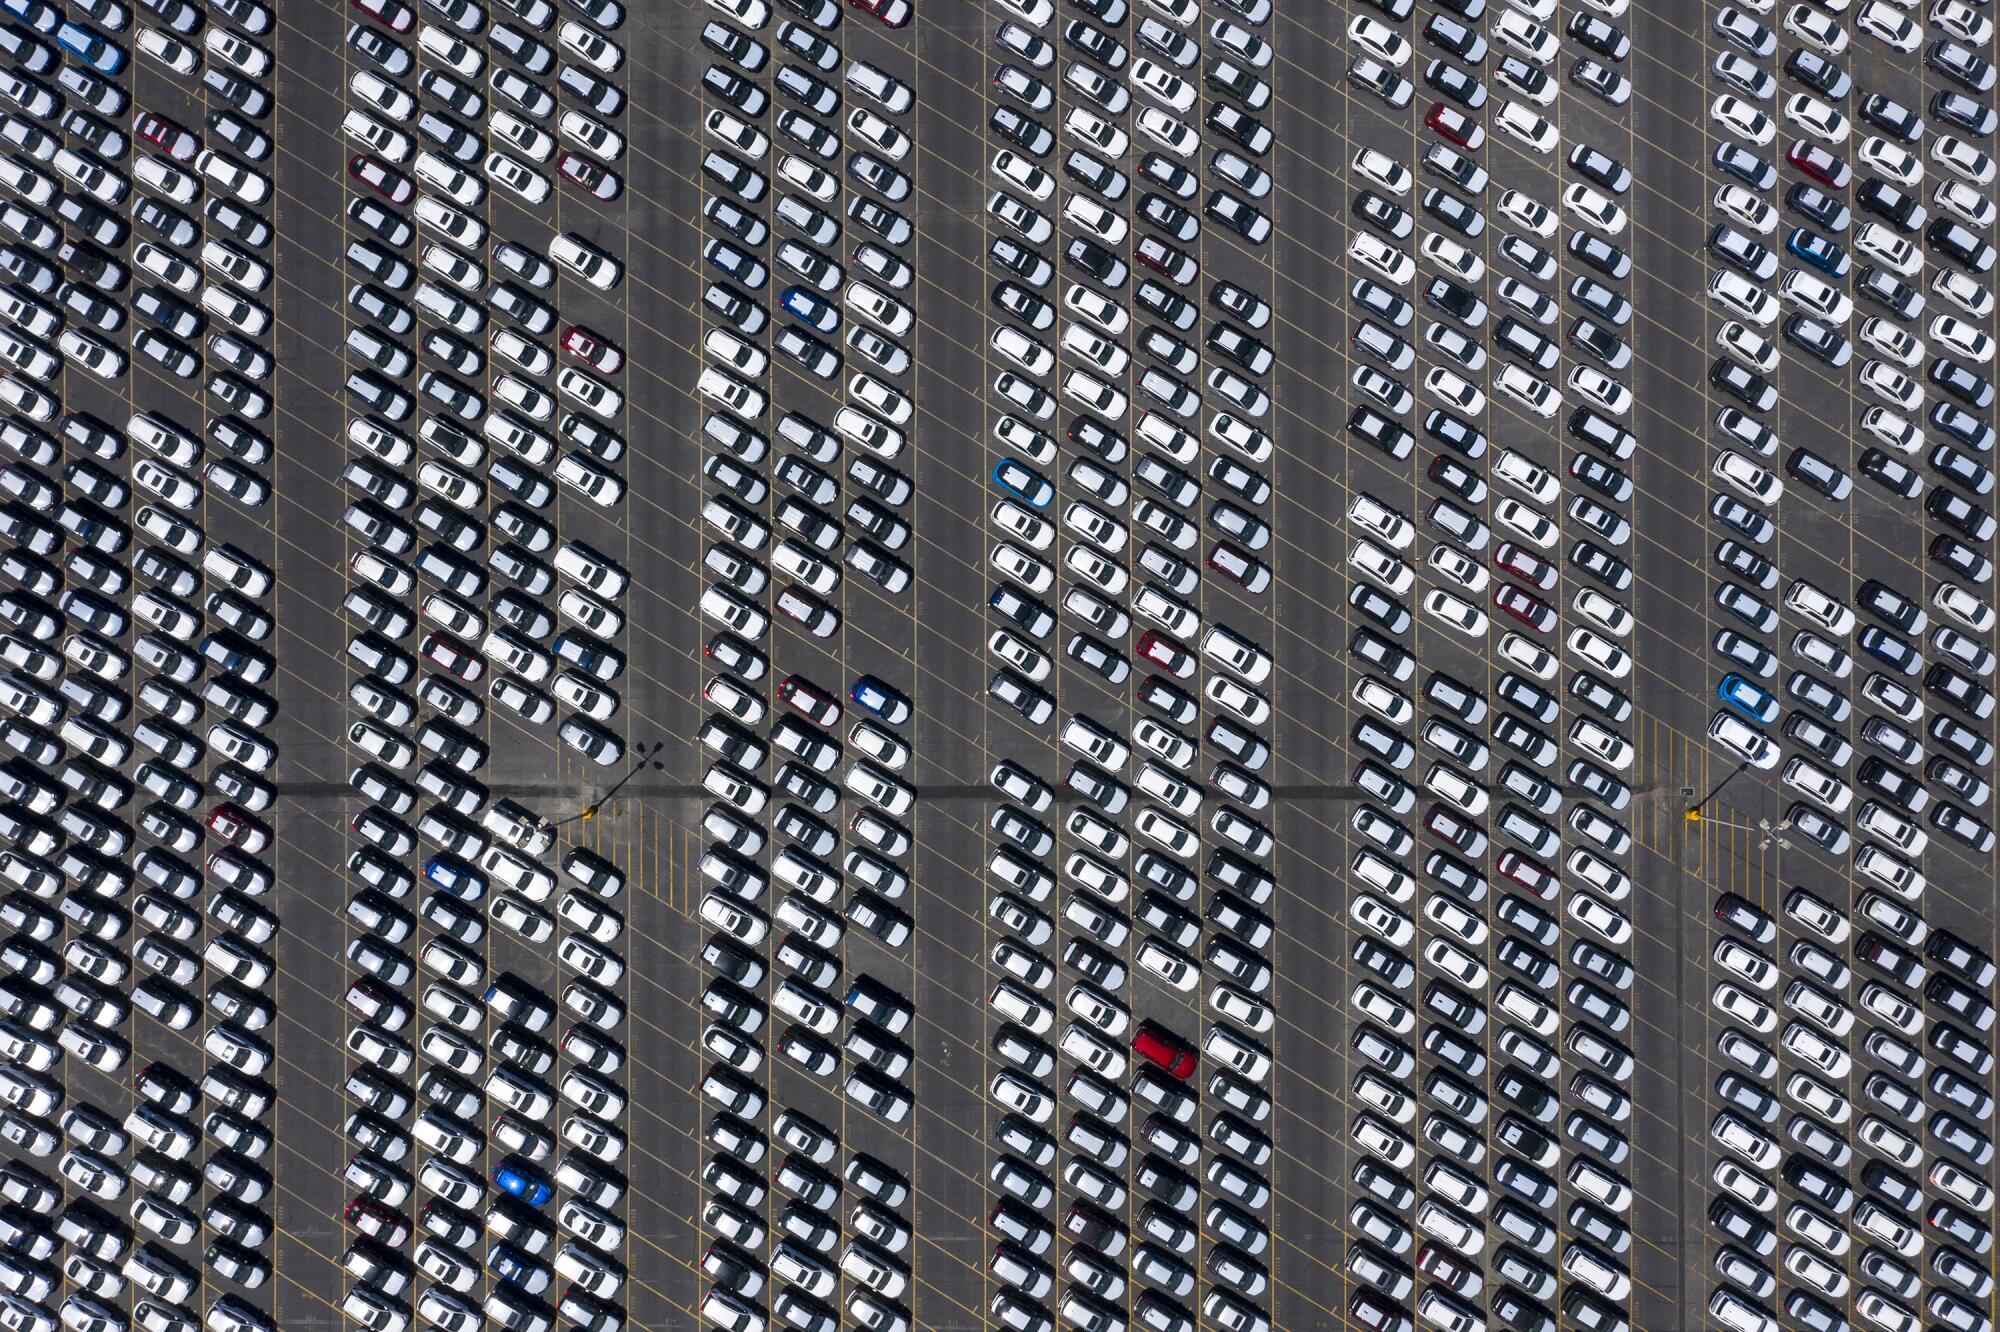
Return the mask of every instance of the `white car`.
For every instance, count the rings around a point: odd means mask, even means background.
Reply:
[[[1615,238],[1624,232],[1628,220],[1625,211],[1592,187],[1580,184],[1573,184],[1565,188],[1563,196],[1564,205],[1589,225],[1607,236]]]
[[[1406,286],[1415,277],[1416,263],[1408,252],[1369,232],[1357,229],[1353,232],[1348,249],[1349,256],[1374,272],[1391,285]]]
[[[1837,18],[1810,4],[1794,3],[1785,12],[1783,20],[1784,30],[1813,46],[1826,56],[1837,57],[1845,52],[1849,43],[1849,35]]]
[[[1563,405],[1562,395],[1549,383],[1509,361],[1501,365],[1493,381],[1495,389],[1515,403],[1538,416],[1551,418]]]
[[[1976,320],[1991,317],[1995,307],[1994,297],[1991,291],[1968,275],[1948,265],[1941,265],[1933,272],[1929,290],[1949,300]]]
[[[1567,648],[1588,661],[1613,679],[1624,679],[1632,670],[1632,659],[1627,651],[1586,626],[1578,626],[1571,629],[1565,641]]]
[[[1768,292],[1739,274],[1725,270],[1719,270],[1713,274],[1708,285],[1709,298],[1759,327],[1768,327],[1777,319],[1780,305]]]
[[[1990,186],[1995,176],[1995,167],[1992,157],[1951,134],[1938,134],[1933,137],[1930,152],[1931,159],[1944,168],[1980,187]]]
[[[1622,417],[1630,411],[1633,401],[1633,393],[1627,385],[1588,365],[1578,365],[1572,368],[1567,381],[1568,387],[1581,395],[1609,414]]]
[[[1990,631],[1995,624],[1995,612],[1989,604],[1964,588],[1945,581],[1939,585],[1933,595],[1933,604],[1941,611],[1956,619],[1974,632],[1983,633]]]
[[[1850,124],[1846,116],[1825,102],[1807,93],[1796,93],[1785,100],[1784,111],[1786,118],[1801,126],[1807,133],[1827,144],[1836,146],[1846,143],[1850,133]]]
[[[1780,753],[1779,748],[1761,731],[1726,711],[1719,711],[1712,717],[1708,730],[1709,736],[1742,760],[1762,770],[1768,770],[1776,766]]]
[[[1559,41],[1547,27],[1516,8],[1504,7],[1490,19],[1493,35],[1506,45],[1538,64],[1546,65],[1554,61],[1559,53]]]
[[[1723,450],[1717,456],[1711,468],[1712,474],[1748,498],[1762,505],[1773,505],[1783,496],[1784,483],[1767,469],[1733,450]]]
[[[1710,108],[1711,116],[1723,129],[1757,147],[1768,145],[1775,138],[1776,129],[1769,116],[1748,102],[1731,94],[1726,93],[1716,97]]]
[[[1128,76],[1134,88],[1148,95],[1176,114],[1184,115],[1190,111],[1195,101],[1194,87],[1177,75],[1163,68],[1151,59],[1140,58],[1133,61]],[[1404,42],[1406,57],[1408,44]]]
[[[1932,318],[1928,328],[1929,336],[1959,357],[1980,365],[1988,364],[1994,358],[1994,341],[1990,336],[1970,323],[1948,314],[1940,314]]]
[[[1767,1180],[1746,1170],[1734,1161],[1724,1159],[1717,1162],[1712,1171],[1712,1177],[1717,1187],[1737,1200],[1760,1212],[1772,1212],[1775,1207],[1778,1192]]]
[[[1993,23],[1962,0],[1934,0],[1928,16],[1931,23],[1970,46],[1983,47],[1993,39]]]
[[[170,72],[185,78],[193,75],[199,64],[199,57],[193,49],[159,28],[149,25],[142,25],[137,32],[136,43],[139,52],[162,66]]]
[[[1537,236],[1547,238],[1553,234],[1557,221],[1554,212],[1538,200],[1520,190],[1508,189],[1499,197],[1498,206],[1503,214]]]
[[[1718,188],[1713,201],[1716,207],[1744,226],[1760,234],[1769,235],[1775,230],[1778,218],[1777,210],[1769,203],[1740,184],[1727,184]]]
[[[1868,0],[1855,14],[1854,22],[1857,28],[1898,52],[1907,53],[1915,51],[1920,43],[1920,31],[1915,21],[1884,0]]]
[[[1485,273],[1485,263],[1481,257],[1456,241],[1438,232],[1430,232],[1425,235],[1419,247],[1422,254],[1428,259],[1467,282],[1478,282]]]
[[[1860,384],[1892,406],[1906,413],[1915,411],[1923,405],[1924,391],[1910,376],[1886,362],[1871,359],[1864,364],[1858,377]]]
[[[1558,132],[1548,120],[1509,98],[1501,107],[1494,120],[1497,127],[1538,154],[1546,155],[1554,151],[1558,142]]]
[[[1739,321],[1732,320],[1724,324],[1717,332],[1716,341],[1718,347],[1761,374],[1768,375],[1776,370],[1779,358],[1777,350],[1768,340]]]
[[[1346,31],[1349,39],[1383,64],[1400,68],[1410,62],[1412,48],[1407,39],[1384,23],[1368,14],[1358,14],[1350,22]]]
[[[1916,154],[1879,136],[1869,135],[1862,142],[1857,153],[1862,162],[1902,187],[1913,187],[1921,182],[1924,172],[1923,162]]]
[[[1482,610],[1454,594],[1442,589],[1433,589],[1426,593],[1422,603],[1425,613],[1442,625],[1469,638],[1483,638],[1487,631],[1489,620]]]
[[[1976,229],[1987,230],[1991,228],[2000,212],[1987,196],[1964,181],[1940,181],[1933,193],[1933,200],[1942,209],[1954,215]]]
[[[1354,169],[1381,189],[1397,195],[1409,194],[1413,182],[1412,173],[1404,166],[1377,149],[1364,147],[1355,152],[1352,163]]]

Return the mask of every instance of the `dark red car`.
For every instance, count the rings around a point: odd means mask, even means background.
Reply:
[[[561,345],[566,352],[603,374],[615,374],[621,370],[624,358],[622,351],[599,334],[581,325],[570,325],[564,332]]]
[[[1200,270],[1197,261],[1187,253],[1154,236],[1148,235],[1143,237],[1134,245],[1134,259],[1179,285],[1185,286],[1194,281]]]
[[[1823,148],[1802,138],[1794,141],[1785,156],[1789,164],[1829,189],[1836,191],[1847,189],[1853,172],[1847,164]]]
[[[1541,591],[1554,589],[1560,573],[1550,562],[1513,542],[1504,542],[1493,552],[1492,561],[1496,568],[1523,580]]]
[[[1191,653],[1171,638],[1156,631],[1149,631],[1138,641],[1137,650],[1142,657],[1165,668],[1178,678],[1187,679],[1194,675],[1195,661]]]
[[[1487,844],[1486,835],[1475,825],[1456,815],[1441,804],[1434,803],[1427,811],[1424,826],[1427,832],[1445,842],[1466,856],[1476,858],[1483,854]]]
[[[795,674],[789,675],[779,682],[776,693],[780,700],[820,726],[830,728],[837,726],[843,710],[837,700],[812,683]]]
[[[1512,584],[1503,581],[1495,587],[1492,597],[1493,605],[1521,624],[1542,634],[1553,634],[1557,626],[1557,615],[1553,608],[1541,599]]]
[[[1468,151],[1476,151],[1484,144],[1485,132],[1477,122],[1454,107],[1438,101],[1432,105],[1425,116],[1425,125],[1438,134]]]
[[[407,1242],[410,1232],[408,1222],[396,1212],[369,1198],[357,1198],[348,1205],[343,1214],[346,1222],[360,1232],[393,1249]]]
[[[250,854],[258,854],[270,844],[270,833],[266,826],[233,803],[225,802],[215,807],[207,818],[207,827],[211,835]]]
[[[608,201],[615,199],[622,191],[622,179],[615,173],[609,171],[587,158],[573,152],[563,152],[558,159],[558,171],[565,181],[582,189],[599,200]]]
[[[408,204],[415,195],[414,184],[401,173],[371,154],[363,153],[351,157],[348,166],[348,174],[357,182],[365,186],[392,204],[400,207]]]
[[[135,135],[155,145],[176,161],[184,162],[193,161],[200,151],[200,141],[190,132],[170,119],[142,110],[134,113],[133,128]]]

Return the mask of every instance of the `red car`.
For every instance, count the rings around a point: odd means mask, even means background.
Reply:
[[[211,834],[226,843],[253,855],[263,851],[270,843],[269,829],[234,803],[226,802],[217,806],[207,818],[207,828]]]
[[[1852,172],[1849,166],[1822,147],[1812,144],[1802,138],[1795,140],[1785,156],[1789,164],[1831,190],[1837,191],[1846,189],[1851,180]]]
[[[348,166],[349,175],[357,182],[367,187],[392,204],[400,207],[408,204],[415,195],[414,185],[408,178],[371,154],[362,153],[351,157]]]
[[[1192,678],[1195,668],[1195,660],[1189,652],[1171,638],[1156,631],[1149,631],[1138,641],[1137,650],[1142,657],[1161,666],[1180,679]]]
[[[484,662],[479,656],[450,634],[434,630],[420,641],[420,655],[454,676],[468,683],[476,682],[484,673]]]
[[[133,128],[135,135],[152,143],[177,161],[185,162],[192,161],[200,152],[200,141],[186,129],[170,119],[142,110],[134,113]]]
[[[1441,102],[1432,104],[1425,117],[1425,126],[1468,151],[1476,151],[1484,144],[1485,132],[1478,123],[1455,108]]]
[[[779,699],[822,727],[831,728],[837,725],[842,715],[842,708],[839,701],[794,673],[784,678],[777,686],[777,695]]]
[[[353,8],[399,33],[409,32],[414,25],[415,16],[410,7],[399,0],[350,0]]]
[[[1155,1022],[1148,1020],[1141,1023],[1132,1038],[1133,1050],[1177,1078],[1184,1080],[1192,1077],[1198,1060],[1193,1049],[1186,1041]]]
[[[614,199],[622,192],[622,180],[618,175],[575,153],[563,152],[557,162],[559,172],[565,180],[604,202]]]
[[[581,325],[570,325],[562,336],[562,348],[581,361],[604,374],[615,374],[621,370],[624,358],[621,350],[597,333]]]
[[[1496,568],[1521,579],[1541,591],[1548,591],[1554,588],[1558,580],[1558,570],[1546,560],[1512,542],[1504,542],[1493,552],[1492,561]]]
[[[1509,583],[1503,582],[1495,587],[1492,598],[1494,605],[1519,623],[1542,634],[1553,634],[1557,626],[1556,612],[1543,600]]]
[[[912,8],[908,0],[847,0],[850,5],[868,14],[890,28],[900,28],[907,25],[912,15]]]

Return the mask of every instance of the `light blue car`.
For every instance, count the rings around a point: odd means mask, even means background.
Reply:
[[[1747,720],[1760,725],[1771,725],[1779,715],[1779,705],[1773,694],[1739,674],[1731,672],[1723,677],[1716,689],[1717,696],[1722,702]]]
[[[113,75],[119,72],[126,63],[126,54],[123,49],[89,27],[72,22],[64,22],[54,34],[54,40],[65,52],[82,64],[100,74]]]

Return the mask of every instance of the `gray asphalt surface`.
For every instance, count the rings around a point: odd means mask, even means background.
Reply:
[[[1006,755],[1059,775],[1055,738],[986,703],[988,398],[985,131],[994,6],[932,4],[913,29],[891,34],[850,13],[841,40],[916,89],[916,287],[913,590],[893,599],[859,578],[842,583],[843,634],[824,643],[779,622],[776,661],[833,685],[872,670],[915,698],[914,943],[898,954],[850,933],[843,960],[915,998],[916,1114],[900,1132],[853,1113],[822,1085],[773,1066],[773,1097],[805,1108],[914,1181],[916,1325],[941,1331],[985,1326],[991,1058],[988,1054],[987,770]],[[1557,103],[1564,146],[1586,139],[1632,165],[1636,374],[1635,614],[1635,922],[1634,1327],[1693,1328],[1706,1295],[1711,1039],[1708,901],[1726,887],[1773,906],[1787,884],[1806,881],[1844,902],[1847,871],[1801,843],[1762,845],[1756,824],[1786,805],[1767,774],[1733,780],[1699,826],[1681,813],[1731,769],[1703,740],[1715,676],[1707,477],[1711,316],[1703,307],[1708,65],[1715,46],[1701,19],[1638,5],[1628,17],[1638,95],[1622,118],[1568,88]],[[1267,33],[1276,46],[1274,242],[1261,255],[1205,234],[1202,282],[1224,275],[1273,293],[1276,421],[1274,589],[1251,600],[1204,579],[1204,611],[1262,632],[1275,657],[1277,1003],[1273,1323],[1283,1329],[1345,1326],[1348,1179],[1350,927],[1345,912],[1351,774],[1345,503],[1360,488],[1422,512],[1421,458],[1399,466],[1348,442],[1350,158],[1365,143],[1415,164],[1426,138],[1417,116],[1394,122],[1346,86],[1345,8],[1283,11]],[[565,496],[553,521],[623,561],[633,574],[622,724],[628,748],[664,747],[600,814],[565,831],[627,868],[630,1131],[630,1310],[634,1327],[689,1327],[701,1292],[699,990],[700,756],[691,748],[701,689],[699,409],[691,394],[700,337],[698,6],[638,11],[619,34],[628,52],[626,196],[583,222],[567,191],[553,220],[492,203],[496,229],[545,239],[551,222],[610,239],[629,275],[610,301],[567,283],[562,312],[606,331],[628,350],[628,500],[609,516]],[[340,996],[346,984],[343,861],[351,844],[342,593],[346,582],[339,353],[344,8],[329,3],[285,8],[278,42],[278,487],[268,530],[218,516],[215,531],[265,542],[279,575],[280,913],[277,1314],[284,1328],[336,1327],[341,1287]],[[1864,483],[1844,509],[1789,495],[1781,514],[1779,568],[1831,587],[1893,572],[1922,587],[1920,523]],[[488,785],[558,818],[581,812],[608,785],[552,739],[493,716]],[[1816,368],[1786,356],[1778,431],[1840,455],[1861,408]],[[1939,847],[1929,856],[1934,917],[1997,952],[1989,867]],[[1495,404],[1488,433],[1556,469],[1569,451],[1554,429]],[[1418,660],[1490,687],[1504,667],[1419,624]],[[1129,720],[1132,703],[1064,664],[1058,708]],[[1487,150],[1496,181],[1554,194],[1555,172],[1509,147]],[[489,964],[546,984],[553,956],[490,934]],[[1198,1027],[1200,996],[1140,987],[1134,1009]],[[819,392],[799,379],[781,402]]]

